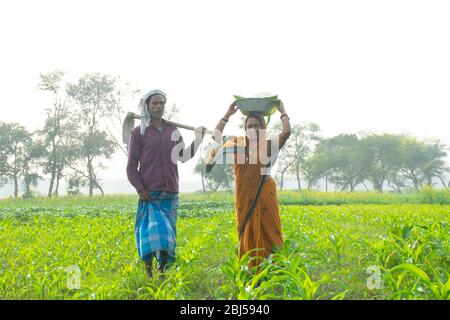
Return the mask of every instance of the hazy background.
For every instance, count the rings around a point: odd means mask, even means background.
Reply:
[[[39,74],[59,69],[68,72],[68,78],[76,79],[86,72],[98,72],[121,76],[144,90],[159,88],[168,93],[168,104],[176,103],[180,109],[179,120],[185,123],[213,128],[233,99],[233,94],[250,95],[261,92],[271,92],[280,96],[293,122],[315,122],[319,124],[325,137],[344,132],[407,133],[422,138],[438,138],[450,145],[449,123],[450,90],[450,1],[194,1],[40,1],[0,2],[0,87],[0,121],[22,123],[29,131],[39,128],[44,122],[44,108],[51,105],[52,99],[37,88]],[[118,151],[101,175],[105,192],[133,192],[125,176],[126,157]],[[179,166],[182,192],[201,189],[200,177],[192,174],[196,159]],[[236,116],[224,132],[236,134],[240,116]],[[11,186],[0,189],[0,196],[11,195]],[[193,139],[193,133],[182,131],[186,141]],[[136,111],[137,101],[129,104],[128,110]]]

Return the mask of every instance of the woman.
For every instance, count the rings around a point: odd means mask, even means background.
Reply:
[[[290,135],[291,129],[289,118],[286,113],[281,100],[277,108],[280,113],[283,128],[281,134],[271,140],[267,139],[266,126],[263,114],[254,112],[248,115],[245,121],[246,137],[225,137],[225,143],[217,149],[212,151],[207,163],[207,173],[211,170],[214,165],[227,154],[232,154],[234,166],[235,182],[235,206],[237,214],[237,227],[239,238],[239,259],[250,250],[255,250],[250,254],[255,258],[250,261],[250,267],[259,265],[261,259],[271,254],[276,247],[281,247],[283,243],[277,193],[275,180],[270,176],[270,168],[275,160],[279,150],[283,147]],[[237,110],[237,104],[232,103],[225,115],[217,124],[215,134],[213,138],[216,142],[221,143],[222,132],[229,119]]]

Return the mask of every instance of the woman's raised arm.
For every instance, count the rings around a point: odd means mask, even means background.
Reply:
[[[284,106],[283,102],[280,99],[280,102],[277,108],[278,110],[281,114],[280,118],[282,122],[282,131],[279,136],[279,149],[281,149],[284,145],[288,139],[291,133],[291,126],[289,117],[286,112]]]
[[[238,108],[236,102],[233,102],[229,107],[225,115],[221,118],[216,126],[215,130],[212,137],[214,141],[219,143],[221,141],[223,130],[230,117],[234,114],[235,114]]]

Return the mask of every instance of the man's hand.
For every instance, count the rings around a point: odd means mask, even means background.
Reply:
[[[146,190],[143,190],[139,192],[139,196],[141,201],[146,202],[151,202],[152,200],[151,196],[150,195]]]
[[[207,130],[205,127],[201,126],[200,126],[196,128],[195,127],[194,134],[195,132],[195,136],[198,140],[202,140],[204,137]]]

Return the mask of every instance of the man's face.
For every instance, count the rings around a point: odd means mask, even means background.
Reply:
[[[157,120],[161,119],[164,113],[165,101],[164,97],[160,95],[155,95],[153,96],[152,96],[148,104],[148,110],[151,116],[151,118],[153,118]]]

